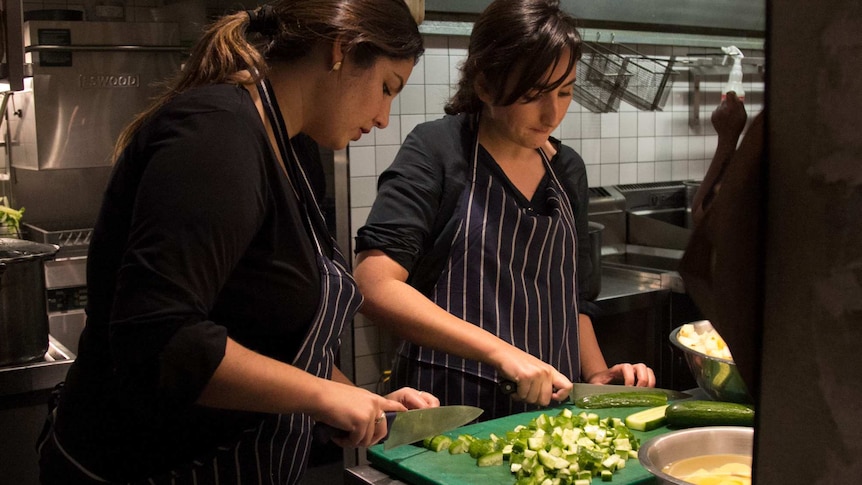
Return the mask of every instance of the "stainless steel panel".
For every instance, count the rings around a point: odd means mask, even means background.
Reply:
[[[86,285],[86,268],[87,262],[86,255],[82,257],[78,257],[46,261],[44,265],[46,289],[63,288],[72,288]]]
[[[78,351],[78,341],[86,323],[86,312],[82,310],[75,310],[64,313],[51,313],[48,315],[49,329],[50,336],[60,343],[75,355]]]
[[[11,163],[13,167],[34,170],[79,168],[108,166],[114,143],[120,131],[162,91],[160,84],[176,74],[184,57],[178,44],[178,28],[176,24],[100,22],[29,21],[24,24],[26,58],[33,63],[33,78],[26,80],[24,91],[14,94],[7,108],[11,132]]]

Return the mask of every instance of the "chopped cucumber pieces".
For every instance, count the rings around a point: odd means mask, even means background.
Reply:
[[[625,467],[627,459],[636,459],[640,443],[623,420],[616,418],[603,418],[592,412],[575,413],[565,407],[555,417],[542,413],[525,425],[519,425],[515,429],[499,435],[492,434],[486,439],[463,434],[455,438],[440,435],[424,440],[425,447],[435,451],[448,449],[451,454],[469,453],[480,467],[503,465],[507,460],[509,470],[515,478],[515,485],[589,485],[594,477],[605,481],[612,481],[615,472]]]

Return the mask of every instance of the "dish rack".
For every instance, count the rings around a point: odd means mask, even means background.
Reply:
[[[87,248],[89,245],[93,230],[92,228],[75,228],[71,229],[59,228],[47,229],[31,224],[25,223],[23,224],[28,239],[37,242],[49,244],[55,244],[63,248]]]
[[[594,42],[584,42],[582,58],[578,62],[578,72],[573,96],[577,102],[591,111],[597,113],[616,112],[619,107],[619,101],[623,100],[642,110],[662,110],[667,100],[676,73],[673,69],[674,57],[664,60],[644,55],[635,50],[620,44],[615,44],[613,49]]]

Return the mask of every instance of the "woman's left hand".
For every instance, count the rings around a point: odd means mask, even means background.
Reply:
[[[439,399],[432,394],[409,387],[403,387],[384,396],[385,398],[399,402],[408,409],[416,409],[436,407],[440,405]]]
[[[594,384],[615,384],[617,383],[631,386],[648,387],[655,387],[656,381],[654,371],[645,364],[641,363],[634,364],[626,363],[621,363],[613,366],[606,370],[598,372],[588,377],[587,382]]]

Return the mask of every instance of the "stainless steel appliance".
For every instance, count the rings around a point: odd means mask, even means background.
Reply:
[[[23,23],[26,72],[33,75],[24,78],[24,91],[6,91],[3,136],[7,181],[6,193],[13,207],[24,207],[24,238],[60,246],[55,259],[45,263],[45,282],[50,334],[73,353],[77,352],[78,337],[85,321],[86,289],[86,256],[90,233],[97,216],[103,191],[110,174],[113,145],[120,131],[162,91],[162,84],[178,72],[185,55],[180,43],[179,26],[174,23],[144,23],[31,20]]]
[[[109,175],[113,145],[119,133],[162,89],[161,84],[179,71],[184,55],[179,39],[179,29],[176,23],[142,23],[35,20],[23,22],[25,60],[32,69],[32,77],[24,78],[24,91],[7,92],[4,138],[7,172],[10,176],[9,189],[12,206],[26,208],[26,221],[49,225],[64,224],[91,227],[96,216],[103,189]]]

